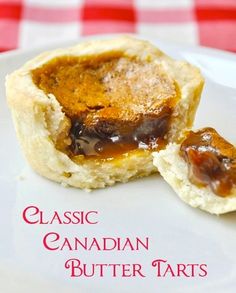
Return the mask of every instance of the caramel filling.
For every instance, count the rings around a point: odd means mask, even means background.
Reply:
[[[32,71],[33,82],[47,94],[52,94],[56,97],[70,121],[71,125],[68,135],[71,143],[63,150],[71,156],[83,155],[88,157],[110,158],[138,148],[143,149],[157,149],[165,144],[165,137],[168,131],[173,110],[178,98],[178,92],[177,85],[164,73],[160,65],[147,61],[143,62],[136,58],[132,58],[113,52],[112,54],[84,58],[80,57],[66,56],[56,58],[39,68]]]
[[[215,194],[224,197],[230,195],[231,191],[236,186],[236,148],[219,135],[213,128],[205,128],[196,132],[190,132],[188,136],[182,144],[180,150],[180,154],[188,164],[189,174],[189,178],[192,183],[199,186],[209,186]]]

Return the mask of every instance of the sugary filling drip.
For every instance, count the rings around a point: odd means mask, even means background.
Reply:
[[[164,73],[162,67],[154,62],[146,61],[141,61],[137,58],[127,57],[120,53],[109,54],[84,58],[71,56],[65,56],[56,58],[39,68],[32,71],[32,77],[35,84],[47,94],[53,94],[59,102],[71,123],[69,134],[70,142],[65,151],[71,156],[83,155],[87,157],[98,157],[109,158],[138,148],[145,149],[157,149],[165,144],[165,137],[168,132],[173,109],[179,97],[177,84]]]
[[[205,128],[196,132],[190,132],[188,136],[182,144],[180,150],[180,154],[188,164],[189,174],[189,178],[192,183],[199,186],[209,186],[215,194],[224,197],[230,195],[231,191],[236,185],[236,148],[219,135],[213,128]]]

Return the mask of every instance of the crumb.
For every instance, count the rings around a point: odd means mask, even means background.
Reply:
[[[24,174],[20,174],[16,176],[16,179],[22,181],[26,179],[26,176]]]
[[[91,189],[87,188],[83,190],[86,192],[89,193],[93,190]]]
[[[63,182],[61,182],[61,185],[66,188],[70,186],[66,183],[64,182]]]

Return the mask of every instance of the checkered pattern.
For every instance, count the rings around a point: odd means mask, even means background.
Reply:
[[[26,48],[56,41],[67,40],[74,39],[81,35],[112,33],[122,32],[149,34],[165,40],[169,40],[191,44],[199,44],[236,52],[236,0],[0,0],[0,51],[4,51],[14,49],[20,47]]]

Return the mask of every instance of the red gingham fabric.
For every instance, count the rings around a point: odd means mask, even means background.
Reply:
[[[75,39],[81,35],[112,33],[137,33],[153,35],[161,39],[191,44],[198,44],[236,52],[236,0],[0,0],[0,51],[5,51],[21,47],[21,49],[53,42],[58,41]]]

